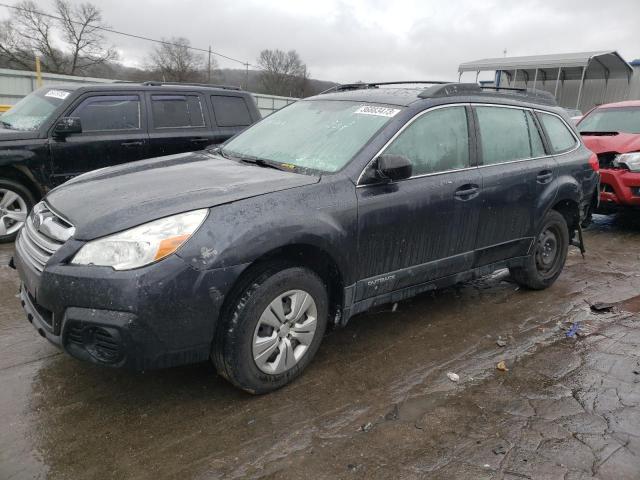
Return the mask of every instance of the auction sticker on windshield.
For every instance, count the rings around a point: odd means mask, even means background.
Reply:
[[[401,110],[394,108],[370,105],[363,105],[354,112],[357,114],[373,115],[387,117],[392,117],[396,115]]]
[[[60,99],[64,100],[65,99],[69,96],[70,92],[62,90],[49,90],[45,95],[45,97],[51,97]]]

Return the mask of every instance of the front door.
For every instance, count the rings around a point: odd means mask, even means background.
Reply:
[[[473,252],[482,196],[480,175],[471,158],[469,118],[470,108],[461,105],[431,109],[416,117],[385,149],[382,153],[406,156],[413,164],[413,177],[406,180],[384,184],[370,180],[357,187],[358,209],[358,249],[361,280],[356,287],[356,301],[468,270],[473,262]],[[365,172],[364,178],[373,178]]]
[[[477,256],[476,267],[527,254],[535,233],[534,217],[537,203],[556,175],[556,164],[554,158],[546,155],[542,139],[532,112],[523,108],[500,106],[474,106],[478,128],[479,154],[482,174],[483,196],[476,248]]]
[[[50,140],[52,162],[53,183],[59,184],[79,174],[96,169],[142,159],[148,157],[148,136],[144,119],[142,99],[138,94],[118,94],[90,95],[85,97],[64,116],[79,117],[82,125],[82,133],[59,137],[53,134]]]

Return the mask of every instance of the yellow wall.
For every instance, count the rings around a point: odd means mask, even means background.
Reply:
[[[11,108],[11,105],[0,105],[0,113],[2,113],[10,109],[8,108]]]

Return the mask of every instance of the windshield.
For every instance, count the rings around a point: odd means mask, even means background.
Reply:
[[[243,158],[256,159],[324,172],[335,172],[344,167],[378,130],[401,110],[397,107],[364,104],[360,102],[321,100],[317,101],[299,101],[271,115],[231,140],[222,149],[222,154]]]
[[[580,132],[611,132],[640,133],[640,108],[636,107],[618,107],[616,108],[607,108],[597,109],[589,114],[577,125]]]
[[[36,91],[23,98],[9,110],[0,116],[0,126],[10,129],[19,130],[37,130],[40,126],[63,101],[71,93],[65,90],[53,89],[49,88]]]

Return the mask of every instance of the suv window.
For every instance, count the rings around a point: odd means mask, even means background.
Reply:
[[[544,156],[545,152],[541,137],[531,113],[525,110],[517,108],[475,106],[478,120],[483,164],[489,165],[512,161]]]
[[[70,116],[80,118],[82,125],[83,132],[109,131],[116,130],[135,130],[140,128],[140,100],[138,96],[134,95],[120,95],[118,96],[96,96],[87,98],[72,112]]]
[[[155,128],[171,128],[194,127],[201,127],[205,125],[202,104],[198,95],[152,95],[151,99],[153,122]]]
[[[540,112],[539,117],[543,125],[549,139],[553,153],[561,153],[570,149],[576,145],[576,139],[568,128],[560,118],[554,115]]]
[[[407,127],[383,153],[388,154],[402,155],[408,158],[413,166],[413,176],[469,167],[469,140],[466,110],[464,106],[437,109],[424,114]]]
[[[244,98],[235,96],[228,96],[212,95],[211,100],[217,125],[223,127],[246,126],[250,125],[252,121],[250,113]]]

